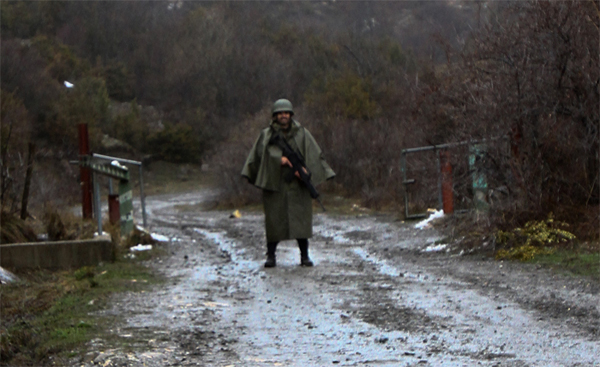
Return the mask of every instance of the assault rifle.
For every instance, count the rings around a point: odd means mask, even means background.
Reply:
[[[311,176],[306,167],[302,155],[294,151],[285,139],[278,132],[270,138],[269,144],[273,144],[279,147],[282,151],[282,155],[288,159],[292,165],[293,171],[290,176],[285,178],[287,182],[289,182],[294,179],[295,174],[298,173],[300,179],[308,189],[310,194],[311,198],[316,199],[324,212],[326,210],[319,198],[320,195],[312,184],[311,181]]]

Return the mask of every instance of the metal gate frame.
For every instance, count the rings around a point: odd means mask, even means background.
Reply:
[[[497,139],[487,139],[467,141],[427,146],[405,149],[401,150],[401,169],[403,177],[405,216],[406,219],[417,219],[426,217],[429,214],[423,213],[409,214],[409,186],[416,183],[416,179],[407,177],[407,172],[406,159],[407,155],[421,152],[430,151],[441,152],[451,148],[468,145],[470,148],[469,166],[474,165],[475,160],[472,156],[480,153],[487,142],[491,140],[498,140]],[[438,177],[438,209],[443,208],[443,202],[442,185],[443,177],[441,163],[440,154],[436,154],[437,169]],[[482,190],[485,185],[486,188],[485,178],[482,174],[478,174],[473,180],[474,189],[478,190]]]
[[[142,162],[117,157],[113,157],[95,153],[92,153],[90,158],[107,161],[116,161],[125,164],[137,165],[139,169],[140,191],[140,197],[143,223],[143,227],[147,229],[147,218],[145,206],[145,197],[143,189],[144,184],[143,179],[143,169]],[[123,192],[128,192],[125,199],[128,204],[120,201],[120,206],[124,204],[130,206],[132,211],[132,202],[131,189],[128,178],[126,181],[120,180],[119,187],[120,194]],[[123,218],[124,213],[121,209],[122,217],[121,221],[128,220],[133,220],[130,213],[127,218]],[[99,201],[99,191],[95,195]],[[101,221],[99,221],[100,229],[101,227]],[[99,209],[99,204],[96,205]],[[112,181],[110,187],[112,188]],[[126,212],[130,211],[128,208]],[[97,217],[100,217],[99,213]],[[129,233],[129,230],[125,231]]]

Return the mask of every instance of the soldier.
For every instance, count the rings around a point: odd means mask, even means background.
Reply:
[[[312,235],[312,203],[310,193],[306,186],[299,178],[299,173],[292,169],[292,163],[282,154],[282,150],[278,145],[271,143],[271,139],[275,134],[280,134],[294,151],[300,154],[306,165],[305,170],[310,176],[311,182],[315,186],[335,176],[333,171],[325,161],[320,148],[309,131],[292,118],[294,114],[292,103],[285,99],[279,99],[272,105],[272,121],[269,127],[262,130],[248,156],[242,171],[242,176],[247,178],[250,183],[262,189],[267,243],[267,259],[264,266],[268,268],[277,266],[275,254],[277,245],[282,240],[297,239],[301,257],[300,266],[314,266],[308,254],[308,240]]]

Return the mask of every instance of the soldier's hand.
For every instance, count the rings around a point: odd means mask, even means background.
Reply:
[[[301,179],[301,177],[298,171],[295,171],[295,176],[300,179]],[[306,168],[304,167],[302,167],[302,168],[304,172],[304,173],[308,175],[308,172]]]
[[[281,162],[281,166],[286,166],[286,165],[290,167],[293,167],[291,163],[287,157],[283,156],[282,155]]]

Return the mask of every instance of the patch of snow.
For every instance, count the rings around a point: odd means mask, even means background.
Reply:
[[[129,170],[128,169],[126,166],[119,164],[121,163],[117,160],[113,160],[111,163],[111,165],[125,170]]]
[[[152,249],[152,245],[145,245],[139,244],[136,246],[134,246],[130,248],[130,251],[135,251],[133,252],[140,251],[147,251]]]
[[[162,242],[168,242],[169,240],[169,238],[163,235],[158,234],[154,233],[152,233],[151,236],[155,241]]]
[[[6,270],[1,267],[0,268],[0,284],[11,283],[19,280],[17,276]]]
[[[446,244],[440,244],[438,245],[430,245],[423,249],[422,252],[438,252],[443,250],[447,248],[448,245]]]
[[[435,219],[443,217],[444,215],[443,211],[439,210],[436,210],[426,219],[415,224],[415,228],[420,229],[422,229],[428,227],[430,222]]]

